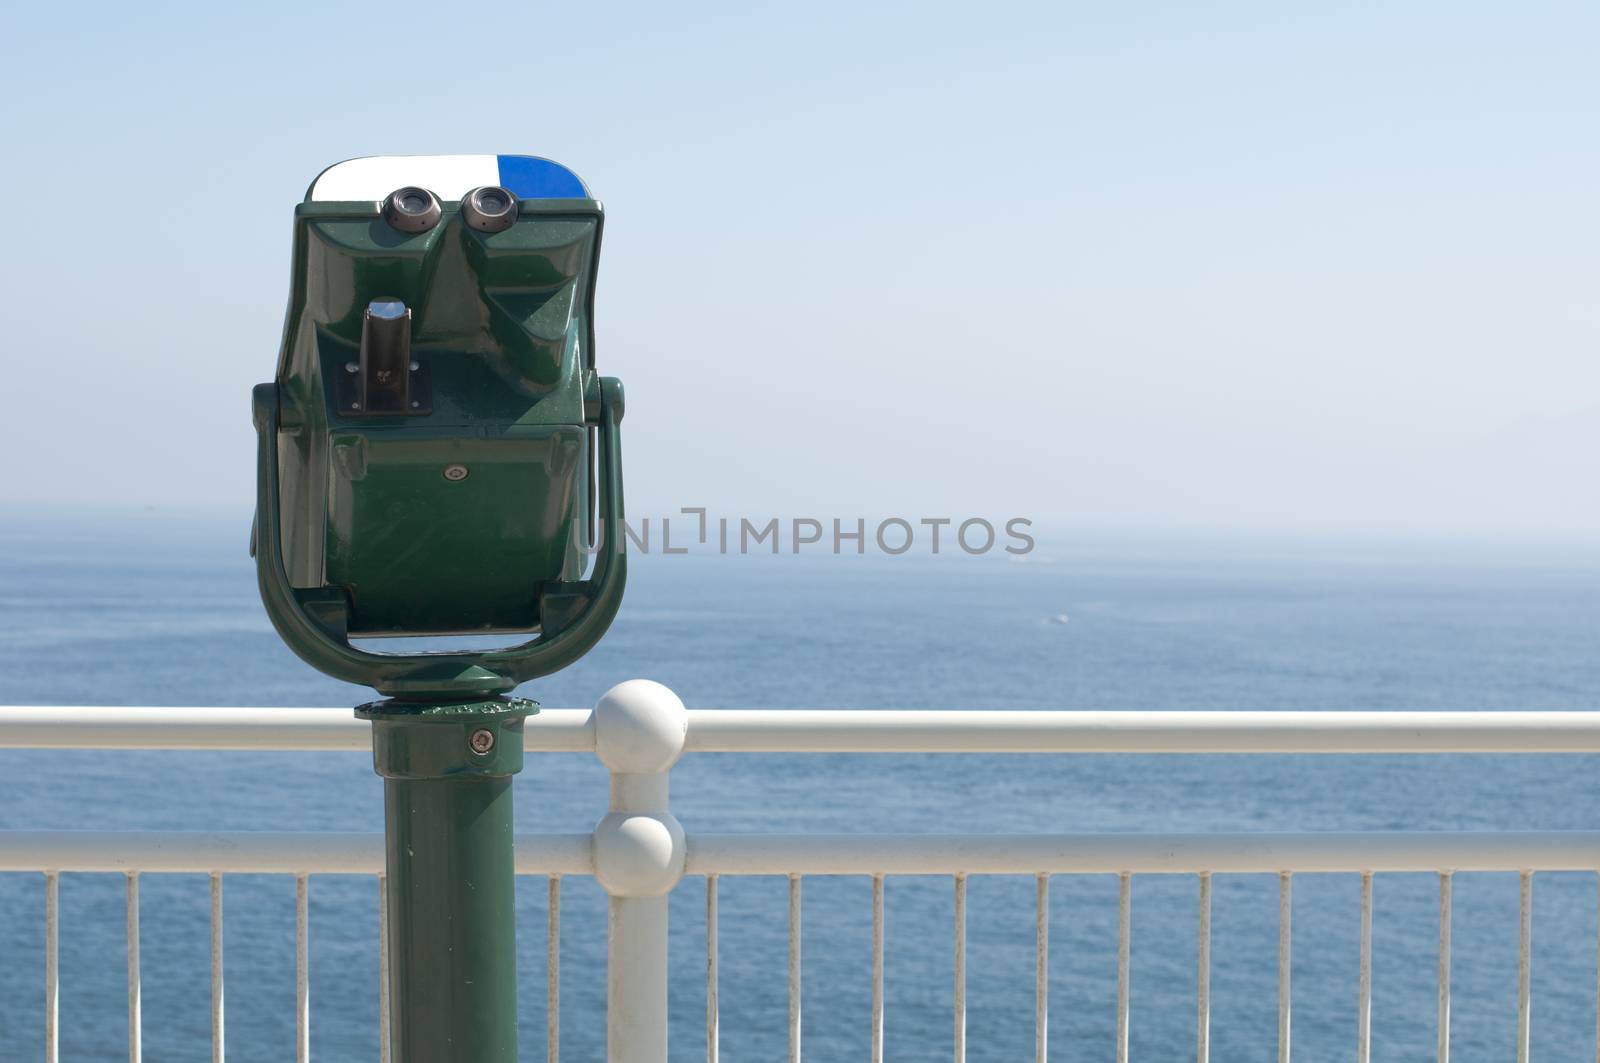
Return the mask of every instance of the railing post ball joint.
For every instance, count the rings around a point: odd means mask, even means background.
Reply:
[[[593,717],[596,754],[611,774],[610,809],[594,830],[592,847],[595,877],[608,893],[608,1058],[611,1063],[662,1063],[667,1057],[668,897],[684,874],[688,846],[682,826],[668,808],[669,772],[685,749],[689,716],[680,699],[667,687],[648,680],[630,680],[610,689],[598,702]]]
[[[519,684],[562,668],[587,652],[605,632],[619,607],[625,579],[619,423],[625,406],[619,381],[596,376],[591,312],[602,222],[601,208],[574,173],[543,158],[487,156],[357,158],[323,171],[296,210],[289,308],[275,379],[254,389],[258,490],[253,546],[262,601],[279,635],[304,660],[333,677],[373,688],[387,698],[356,710],[371,725],[375,769],[385,780],[390,1036],[394,1063],[516,1063],[517,1041],[512,777],[523,766],[523,722],[538,706],[508,695]],[[354,640],[384,636],[481,635],[489,631],[535,636],[508,648],[434,653],[377,653]],[[683,835],[674,822],[678,868],[682,866]],[[641,829],[623,822],[625,839]]]

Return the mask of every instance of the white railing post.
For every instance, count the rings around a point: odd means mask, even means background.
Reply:
[[[686,850],[684,830],[668,809],[668,772],[684,749],[689,717],[681,701],[666,687],[647,680],[632,680],[615,686],[601,698],[594,712],[595,752],[611,773],[610,811],[595,828],[593,844],[594,875],[609,896],[608,971],[608,1060],[612,1063],[665,1063],[667,1058],[668,895],[684,874]]]

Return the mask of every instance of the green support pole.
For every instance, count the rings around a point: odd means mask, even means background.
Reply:
[[[535,703],[522,699],[496,698],[465,702],[382,701],[359,707],[356,715],[373,723],[374,764],[385,781],[386,852],[392,1063],[517,1063],[517,1018],[512,777],[523,765],[523,719],[538,710]]]

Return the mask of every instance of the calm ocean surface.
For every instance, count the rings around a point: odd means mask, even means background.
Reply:
[[[615,681],[644,676],[669,684],[692,706],[1076,709],[1600,709],[1600,560],[1533,549],[1087,542],[1041,535],[1037,562],[950,558],[638,557],[618,623],[590,658],[522,691],[553,707],[588,706]],[[1451,829],[1594,829],[1600,821],[1595,757],[1363,758],[689,755],[673,773],[673,808],[690,831],[1068,831]],[[283,650],[260,609],[245,548],[248,520],[183,522],[149,517],[113,520],[0,518],[0,704],[351,705],[371,695],[323,678]],[[381,786],[364,755],[0,751],[0,829],[381,829]],[[226,880],[229,1060],[293,1059],[293,879],[243,875]],[[208,1060],[208,885],[202,876],[147,876],[143,883],[145,1059]],[[311,883],[312,1056],[325,1060],[377,1058],[376,881],[330,876]],[[1033,881],[1025,878],[974,878],[969,887],[969,1057],[977,1062],[1032,1059]],[[787,886],[775,877],[721,883],[723,1055],[738,1063],[785,1058]],[[1267,1062],[1275,1057],[1277,880],[1271,876],[1220,876],[1214,884],[1213,1059]],[[864,1059],[868,1048],[870,882],[821,877],[805,882],[805,1051],[810,1060]],[[61,883],[63,1059],[125,1060],[125,947],[121,876],[67,876]],[[948,879],[908,878],[888,882],[887,1054],[900,1061],[949,1059],[952,885]],[[1110,1060],[1113,1049],[1117,882],[1101,875],[1052,884],[1052,1054],[1062,1060]],[[1353,876],[1301,876],[1295,882],[1295,1059],[1348,1060],[1355,1052],[1359,881]],[[1455,886],[1455,1059],[1460,1063],[1513,1058],[1518,935],[1516,875],[1462,875]],[[1533,1049],[1545,1061],[1595,1056],[1596,876],[1551,874],[1536,879]],[[1196,881],[1146,876],[1133,884],[1132,1055],[1178,1060],[1193,1052]],[[1374,1058],[1433,1058],[1437,878],[1381,875],[1376,881]],[[43,891],[40,876],[0,874],[0,1060],[38,1059],[42,1045]],[[604,897],[591,880],[563,883],[563,1059],[604,1058]],[[516,785],[520,830],[587,831],[606,807],[606,776],[589,755],[533,755]],[[689,878],[672,898],[674,1058],[703,1058],[703,885]],[[544,1058],[544,881],[520,882],[524,1060]]]

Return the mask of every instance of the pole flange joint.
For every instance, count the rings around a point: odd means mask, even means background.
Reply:
[[[441,779],[506,777],[518,773],[523,765],[523,734],[525,717],[538,713],[538,703],[524,698],[496,697],[465,701],[426,702],[391,699],[363,704],[355,710],[357,718],[372,721],[375,772],[387,779]]]

